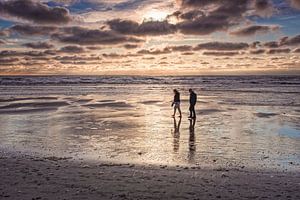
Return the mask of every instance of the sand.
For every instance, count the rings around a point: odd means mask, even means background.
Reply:
[[[245,168],[235,169],[213,168],[209,169],[205,168],[177,166],[173,167],[166,166],[122,164],[104,163],[89,163],[85,161],[76,161],[71,158],[49,157],[37,157],[25,155],[17,155],[0,153],[0,199],[101,199],[296,199],[300,199],[300,174],[295,172],[255,171]]]
[[[197,120],[192,123],[187,119],[188,112],[188,97],[186,92],[189,86],[181,86],[183,119],[171,118],[172,110],[170,102],[172,94],[170,89],[176,86],[154,85],[102,85],[48,86],[35,87],[0,86],[0,199],[144,199],[296,199],[300,199],[300,160],[299,93],[284,93],[261,92],[259,88],[257,93],[221,91],[207,91],[197,87],[199,102],[197,106]]]

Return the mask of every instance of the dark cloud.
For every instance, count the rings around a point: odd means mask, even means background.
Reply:
[[[269,41],[271,42],[267,42],[262,45],[269,48],[279,48],[280,46],[280,44],[276,41]]]
[[[231,26],[239,24],[244,18],[244,14],[248,9],[248,0],[231,1],[233,0],[205,0],[201,1],[193,0],[181,0],[181,5],[184,7],[188,7],[195,11],[188,11],[187,13],[179,14],[180,19],[185,19],[182,16],[186,15],[185,20],[177,24],[178,28],[181,32],[185,34],[204,35],[212,33],[218,31],[225,31]],[[201,14],[200,10],[206,14]],[[209,6],[209,8],[205,8],[205,6]]]
[[[255,8],[258,10],[265,10],[269,8],[272,3],[270,0],[255,0]]]
[[[59,51],[59,52],[66,53],[81,53],[85,52],[85,49],[83,47],[77,46],[66,46],[62,47]]]
[[[44,52],[40,51],[23,51],[7,50],[2,50],[4,51],[0,51],[0,58],[11,57],[27,56],[34,57],[46,56],[46,54]]]
[[[66,8],[60,7],[50,7],[47,5],[37,1],[31,0],[13,0],[9,1],[1,1],[0,4],[0,12],[3,18],[4,17],[9,16],[19,18],[37,23],[58,24],[62,24],[71,21],[71,17],[68,10]]]
[[[141,54],[137,54],[127,53],[123,54],[113,53],[104,53],[103,52],[102,57],[107,58],[117,59],[121,58],[136,57],[141,56]]]
[[[205,16],[204,12],[200,10],[192,10],[188,11],[184,13],[180,11],[177,11],[173,13],[166,17],[169,19],[171,19],[173,17],[178,18],[176,19],[189,20],[197,19],[197,18]]]
[[[88,29],[80,27],[74,27],[72,28],[67,28],[61,32],[59,33],[52,34],[52,38],[59,41],[63,43],[77,44],[84,45],[100,45],[98,44],[110,45],[124,43],[138,43],[144,41],[138,38],[132,37],[131,37],[116,33],[116,32],[108,30],[90,29]]]
[[[12,64],[19,61],[19,59],[17,58],[1,58],[0,56],[0,65],[5,65]]]
[[[266,50],[264,49],[260,49],[256,50],[251,50],[250,53],[253,54],[262,54],[266,52]]]
[[[14,32],[23,35],[33,36],[36,35],[49,35],[58,31],[58,27],[52,26],[35,26],[27,24],[23,24],[19,25],[15,25],[10,28],[10,32]]]
[[[237,51],[223,51],[225,52],[221,51],[206,51],[202,53],[204,54],[202,55],[213,56],[233,56],[241,54]]]
[[[300,0],[291,0],[291,5],[295,8],[300,9]]]
[[[9,31],[6,29],[0,29],[0,37],[5,37],[9,36]]]
[[[145,21],[140,24],[136,22],[129,20],[115,19],[107,22],[108,26],[113,30],[120,33],[130,35],[144,36],[149,35],[155,36],[158,35],[162,35],[171,34],[176,32],[176,26],[167,22],[168,21]]]
[[[194,55],[194,52],[184,52],[180,55]]]
[[[129,49],[134,49],[139,47],[139,45],[135,44],[126,44],[125,43],[124,48]]]
[[[111,53],[107,54],[105,53],[101,55],[105,58],[117,59],[125,57],[128,57],[124,54]]]
[[[199,44],[193,49],[196,50],[215,50],[224,51],[228,51],[239,50],[246,49],[250,46],[246,43],[240,43],[222,42],[210,42],[206,43]]]
[[[293,53],[300,53],[300,48],[298,48],[294,50]]]
[[[267,53],[270,54],[278,54],[285,53],[289,53],[292,51],[288,48],[283,48],[281,49],[269,49]]]
[[[52,58],[55,60],[64,61],[62,60],[71,61],[69,60],[73,61],[72,60],[90,61],[101,60],[99,56],[82,56],[75,55],[71,56],[56,56]]]
[[[260,41],[256,41],[252,43],[249,45],[251,48],[256,48],[261,46],[261,42]]]
[[[23,46],[35,49],[50,49],[54,47],[55,46],[47,42],[30,42],[32,43],[27,43],[23,44]]]
[[[141,54],[146,55],[146,54],[153,55],[158,55],[171,53],[171,50],[167,48],[165,48],[161,50],[159,49],[153,49],[155,50],[151,49],[152,50],[143,49],[137,52],[137,54]]]
[[[260,33],[267,33],[271,31],[275,31],[279,30],[280,27],[279,26],[275,26],[259,25],[250,25],[252,26],[248,26],[235,31],[231,32],[232,35],[241,36],[249,36]]]
[[[205,35],[218,31],[226,31],[229,26],[233,25],[230,20],[226,17],[219,15],[211,15],[209,16],[204,16],[191,20],[185,20],[177,24],[177,27],[180,32],[184,34],[201,35]]]
[[[256,12],[258,15],[267,17],[272,15],[274,11],[274,9],[273,5],[272,0],[255,0],[254,5],[254,9],[255,7]]]
[[[165,47],[168,49],[173,52],[184,52],[191,51],[193,50],[193,46],[187,45],[182,45],[178,46],[171,46]]]
[[[98,46],[90,46],[86,47],[87,49],[92,50],[99,50],[104,49],[102,47]]]
[[[280,45],[285,45],[292,46],[299,45],[300,43],[300,35],[296,35],[298,36],[291,37],[287,37],[281,38],[280,43]]]
[[[202,7],[214,4],[220,4],[221,2],[221,0],[177,0],[182,7]]]

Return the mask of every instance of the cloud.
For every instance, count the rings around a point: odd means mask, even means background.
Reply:
[[[120,34],[110,30],[88,29],[81,27],[75,27],[71,28],[67,28],[61,32],[59,33],[52,34],[52,38],[59,41],[63,43],[77,44],[82,45],[97,45],[101,44],[106,45],[110,45],[124,43],[138,43],[143,42],[143,40],[135,37],[131,37]]]
[[[7,50],[2,50],[4,51],[0,51],[0,58],[2,57],[6,58],[4,57],[14,57],[25,56],[38,57],[44,56],[48,55],[41,51],[26,51],[22,52],[24,51]]]
[[[59,52],[68,53],[81,53],[85,52],[85,49],[83,47],[77,46],[66,46],[62,47],[59,51]]]
[[[296,35],[298,36],[291,37],[287,37],[281,38],[280,43],[280,45],[285,45],[292,46],[299,45],[300,43],[300,35]]]
[[[273,4],[271,0],[255,0],[254,5],[255,11],[256,9],[256,14],[257,14],[263,17],[268,17],[272,16],[273,13],[275,9],[274,10]]]
[[[184,13],[180,11],[176,11],[173,13],[167,16],[167,19],[172,19],[172,17],[174,17],[178,19],[187,20],[191,20],[201,17],[202,17],[206,14],[203,11],[199,10],[191,10],[189,11],[188,11]]]
[[[3,44],[7,43],[3,40],[1,39],[0,39],[0,45]]]
[[[205,35],[218,31],[225,31],[231,25],[230,21],[222,16],[204,16],[191,20],[185,20],[177,24],[178,29],[181,33],[185,34],[198,35]]]
[[[237,51],[223,51],[225,52],[221,51],[206,51],[202,53],[204,54],[202,55],[213,56],[233,56],[241,54]]]
[[[151,55],[158,55],[171,53],[171,50],[167,48],[165,48],[161,50],[159,49],[153,49],[155,50],[151,49],[152,50],[143,49],[138,51],[137,54],[141,54],[148,55],[146,54]]]
[[[298,48],[294,50],[293,53],[300,53],[300,48]]]
[[[291,5],[295,8],[300,9],[300,0],[291,0]]]
[[[197,45],[194,49],[195,50],[214,50],[227,51],[240,50],[249,48],[249,45],[246,43],[240,43],[222,42],[209,42],[207,43],[202,43]]]
[[[0,29],[0,37],[8,37],[9,35],[9,31],[6,29]]]
[[[125,43],[124,48],[129,49],[134,49],[139,47],[139,45],[135,44],[126,44]]]
[[[280,47],[280,44],[276,41],[269,41],[271,42],[267,42],[262,45],[269,48],[276,48]]]
[[[19,59],[17,58],[0,58],[0,65],[5,65],[14,64],[14,63],[19,61]]]
[[[253,54],[262,54],[266,52],[266,50],[264,49],[260,49],[256,50],[251,50],[250,53]]]
[[[278,54],[285,53],[289,53],[292,51],[288,48],[283,48],[281,49],[270,49],[266,52],[269,54]]]
[[[73,19],[72,18],[69,13],[69,12],[66,8],[60,7],[50,7],[47,5],[37,1],[31,0],[13,0],[9,1],[0,1],[0,10],[1,16],[5,18],[10,17],[14,17],[30,21],[37,23],[43,24],[47,23],[48,24],[61,24],[69,22]]]
[[[240,1],[224,0],[181,0],[179,4],[186,8],[193,9],[185,13],[177,13],[180,19],[185,19],[177,24],[181,32],[185,34],[204,35],[212,33],[218,31],[225,31],[232,26],[239,24],[241,21],[245,20],[244,15],[249,8],[249,4],[248,0],[238,0]]]
[[[249,36],[254,35],[260,33],[260,34],[264,34],[272,31],[276,31],[279,30],[280,27],[279,26],[261,25],[253,25],[245,27],[244,27],[230,33],[230,34],[238,36]]]
[[[105,58],[117,59],[122,58],[127,56],[124,54],[110,53],[109,54],[105,53],[101,55]]]
[[[54,60],[58,60],[61,61],[66,60],[66,61],[70,60],[68,61],[73,60],[77,60],[92,61],[101,60],[99,56],[85,56],[81,55],[83,56],[74,55],[70,56],[69,55],[67,56],[59,56],[53,57]]]
[[[9,28],[9,31],[12,32],[18,33],[18,34],[31,36],[40,35],[49,35],[57,31],[58,31],[58,27],[52,26],[37,26],[26,24],[22,24],[18,25],[15,25]]]
[[[168,49],[173,52],[184,52],[191,51],[193,50],[193,46],[187,45],[182,45],[178,46],[171,46],[165,47]]]
[[[167,22],[168,21],[145,21],[140,24],[131,20],[114,19],[107,22],[108,26],[113,30],[120,33],[130,35],[144,36],[149,35],[153,36],[171,34],[176,32],[176,26]]]
[[[222,1],[218,0],[177,0],[182,7],[202,7],[207,6],[213,4],[218,4]]]
[[[50,49],[54,47],[55,46],[47,42],[30,42],[32,43],[27,43],[23,44],[23,46],[35,49]]]

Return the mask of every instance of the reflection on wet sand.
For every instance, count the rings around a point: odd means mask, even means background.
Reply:
[[[238,105],[226,102],[234,98],[227,91],[215,93],[203,91],[199,98],[198,115],[199,123],[194,120],[189,121],[185,118],[170,118],[170,86],[148,85],[126,85],[126,87],[121,86],[77,87],[53,87],[49,86],[35,89],[23,87],[8,96],[0,94],[0,147],[6,147],[17,151],[38,153],[49,156],[62,156],[82,159],[103,160],[118,162],[148,163],[177,165],[184,164],[196,165],[241,166],[259,165],[263,167],[274,167],[278,166],[286,168],[299,167],[299,108],[291,106],[260,106],[244,105],[245,97],[240,97],[235,93],[235,101],[239,100],[244,104]],[[188,96],[183,93],[182,110],[184,115],[188,114]],[[76,95],[69,95],[70,88],[77,91]],[[270,99],[269,94],[258,93],[266,99]],[[55,94],[43,94],[48,90]],[[85,96],[81,93],[91,93]],[[183,92],[187,89],[180,88]]]
[[[179,149],[180,143],[180,131],[181,119],[183,118],[179,118],[179,120],[177,124],[176,120],[177,122],[176,117],[173,118],[174,122],[174,130],[171,130],[173,137],[173,149],[174,153],[177,153]]]
[[[189,163],[194,163],[195,157],[196,146],[195,137],[195,127],[196,119],[190,119],[189,122],[190,120],[189,131],[189,146],[188,159]]]

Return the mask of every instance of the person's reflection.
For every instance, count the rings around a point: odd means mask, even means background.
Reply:
[[[173,150],[174,152],[178,152],[179,148],[180,132],[181,119],[180,117],[177,125],[176,119],[174,116],[174,130],[172,132],[174,138],[173,143]]]
[[[195,153],[196,149],[195,140],[195,134],[194,129],[196,121],[196,119],[192,119],[190,120],[189,133],[189,151],[188,158],[189,162],[193,162],[194,160]]]

